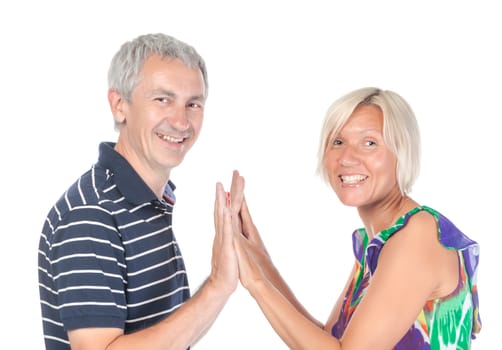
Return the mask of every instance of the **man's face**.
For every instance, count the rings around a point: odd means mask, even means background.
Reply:
[[[116,122],[121,123],[120,134],[116,149],[122,154],[141,175],[150,174],[157,171],[169,173],[171,169],[180,164],[185,155],[195,142],[201,130],[206,92],[201,71],[197,68],[190,68],[177,59],[162,59],[154,55],[146,60],[140,75],[140,79],[131,96],[130,102],[123,101],[122,113],[115,115]]]

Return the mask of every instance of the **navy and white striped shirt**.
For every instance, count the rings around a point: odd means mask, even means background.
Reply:
[[[166,189],[166,200],[160,201],[124,158],[114,150],[114,143],[100,143],[98,162],[69,188],[50,211],[44,223],[39,245],[38,267],[40,299],[46,348],[51,350],[70,349],[67,334],[68,330],[89,327],[118,327],[128,333],[150,326],[173,312],[189,298],[190,294],[184,262],[172,230],[172,215],[174,200],[174,186],[170,181]]]

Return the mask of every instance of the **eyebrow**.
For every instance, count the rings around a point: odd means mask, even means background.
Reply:
[[[177,98],[177,94],[169,90],[168,90],[161,88],[156,88],[158,89],[154,89],[152,94],[157,94],[164,95],[175,98],[176,96]],[[198,94],[200,95],[194,95],[190,96],[189,100],[204,100],[205,98],[206,97],[202,94]]]

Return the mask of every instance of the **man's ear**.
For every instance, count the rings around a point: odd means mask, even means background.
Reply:
[[[125,106],[127,102],[123,96],[115,89],[108,89],[108,100],[116,125],[119,125],[125,122],[126,116],[125,110]]]

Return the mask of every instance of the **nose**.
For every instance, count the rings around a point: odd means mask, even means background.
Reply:
[[[168,119],[171,126],[175,129],[179,131],[185,131],[189,129],[190,125],[185,106],[179,106],[170,111],[173,112],[169,115]]]
[[[339,164],[342,166],[346,167],[350,167],[358,165],[360,161],[359,159],[357,150],[353,147],[349,146],[346,146],[343,151],[340,155],[339,160]]]

